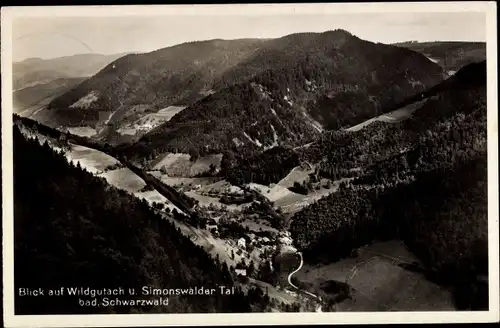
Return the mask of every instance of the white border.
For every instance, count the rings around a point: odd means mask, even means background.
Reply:
[[[498,154],[497,45],[496,2],[486,2],[373,3],[299,4],[253,4],[231,5],[131,6],[16,7],[3,7],[1,13],[2,127],[3,229],[3,249],[4,321],[6,327],[24,327],[28,326],[49,327],[94,326],[110,327],[115,326],[170,326],[203,325],[209,326],[220,325],[283,325],[291,322],[298,325],[311,324],[369,324],[392,323],[447,323],[470,322],[499,322],[499,267],[498,174]],[[479,312],[365,312],[359,313],[347,312],[325,313],[269,313],[217,314],[163,314],[129,315],[49,315],[15,316],[13,302],[14,291],[13,280],[13,180],[12,153],[12,52],[12,19],[16,17],[97,16],[120,16],[213,15],[284,15],[324,13],[328,14],[377,13],[396,12],[485,12],[487,19],[487,62],[488,150],[489,280],[489,311]]]

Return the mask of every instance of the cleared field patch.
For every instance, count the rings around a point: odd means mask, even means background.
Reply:
[[[279,185],[274,185],[271,187],[255,183],[251,183],[247,185],[250,189],[258,191],[260,193],[270,201],[273,202],[278,202],[282,199],[289,196],[293,195],[295,194],[288,189]]]
[[[220,167],[223,156],[222,154],[211,154],[197,159],[190,169],[190,175],[193,176],[204,173],[210,171],[210,168],[213,167],[217,169],[220,169]]]
[[[268,221],[264,220],[261,219],[256,221],[251,219],[246,219],[240,223],[243,227],[247,227],[252,231],[256,232],[263,231],[269,231],[275,233],[276,235],[280,232],[278,230],[270,226]]]
[[[379,121],[389,123],[396,123],[408,118],[412,116],[413,112],[419,109],[427,101],[425,98],[424,100],[408,105],[391,112],[386,113],[382,115],[372,118],[361,123],[346,129],[346,131],[350,131],[353,132],[358,131],[376,121]]]
[[[238,205],[232,204],[228,205],[221,203],[219,198],[210,196],[202,195],[194,191],[189,191],[185,192],[185,194],[190,197],[198,201],[201,206],[207,207],[211,205],[220,208],[224,208],[229,211],[238,211],[242,210],[244,205]]]
[[[322,187],[330,181],[326,179],[322,179],[319,184],[320,187],[317,191],[316,189],[309,192],[308,195],[304,195],[296,193],[292,193],[285,197],[281,198],[275,202],[275,206],[282,209],[283,213],[292,214],[297,212],[320,199],[327,196],[332,193],[337,191],[338,187],[342,180],[332,182],[330,188],[326,188]]]
[[[195,161],[191,161],[191,157],[189,154],[177,153],[168,153],[153,162],[153,170],[164,170],[168,176],[175,177],[193,177],[210,171],[211,167],[218,170],[222,160],[222,154],[213,154],[201,157]]]
[[[451,293],[447,290],[429,281],[421,274],[404,269],[398,264],[418,261],[405,247],[401,242],[392,241],[378,243],[358,249],[358,258],[350,258],[326,265],[311,266],[305,263],[303,269],[295,274],[298,280],[311,286],[313,292],[322,290],[320,285],[330,280],[347,283],[353,288],[351,292],[351,299],[347,299],[335,305],[336,311],[404,311],[427,310],[440,311],[455,310]]]
[[[108,183],[120,189],[126,190],[131,193],[137,192],[143,188],[146,184],[143,179],[138,176],[128,168],[122,168],[106,172],[98,175],[106,179]]]
[[[150,205],[154,203],[159,203],[164,204],[165,207],[170,209],[172,212],[175,208],[175,210],[180,213],[183,213],[180,209],[170,202],[167,198],[162,195],[156,190],[150,190],[152,191],[139,192],[135,192],[134,195],[135,196],[139,198],[147,200]]]
[[[307,164],[306,167],[298,166],[292,169],[288,175],[280,181],[279,180],[278,185],[285,188],[289,188],[293,186],[295,182],[297,182],[301,184],[309,178],[309,174],[313,173],[314,171],[314,167],[309,167]]]
[[[199,189],[200,193],[215,193],[222,194],[226,193],[237,194],[242,194],[243,190],[237,186],[232,185],[232,184],[225,180],[218,180],[215,178],[201,178],[203,179],[207,179],[206,181],[210,181],[208,179],[213,179],[213,183],[207,184],[208,185],[201,184],[201,188]]]
[[[186,108],[188,106],[168,106],[168,107],[161,109],[155,114],[156,116],[161,117],[165,120],[167,121],[171,119],[172,117]]]
[[[142,134],[151,130],[164,123],[169,121],[172,117],[187,107],[185,106],[170,106],[160,110],[156,113],[150,113],[143,116],[130,123],[123,125],[117,132],[123,135],[134,135],[137,133]],[[140,108],[140,106],[134,106],[139,107],[131,111],[134,115],[138,112],[143,112],[145,108]],[[142,107],[148,108],[148,106],[142,106]]]
[[[65,153],[68,160],[73,162],[77,162],[84,168],[88,171],[92,173],[99,173],[108,167],[114,165],[119,162],[115,158],[97,150],[78,145],[70,144],[71,149]]]
[[[164,169],[169,176],[178,176],[185,177],[189,176],[189,170],[185,167],[189,167],[193,164],[190,161],[190,155],[181,153],[168,153],[162,158],[153,166],[153,170],[159,170]]]
[[[160,179],[164,183],[171,186],[178,186],[182,185],[187,186],[191,185],[192,186],[200,186],[200,190],[205,186],[210,185],[221,178],[210,177],[196,178],[172,177],[168,176],[169,175],[162,174],[158,171],[150,171],[149,173],[154,176]]]
[[[87,126],[83,126],[81,127],[72,127],[68,128],[68,131],[72,134],[85,137],[91,137],[97,134],[97,131],[93,128]]]

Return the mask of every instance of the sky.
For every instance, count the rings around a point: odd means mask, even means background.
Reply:
[[[114,54],[129,52],[146,52],[190,41],[217,39],[260,38],[273,38],[300,32],[322,32],[342,28],[363,39],[375,42],[390,43],[413,40],[420,41],[486,41],[486,14],[479,12],[450,12],[446,13],[424,12],[422,13],[389,13],[309,14],[237,15],[172,15],[168,16],[86,17],[46,17],[14,18],[12,25],[13,58],[15,62],[34,57],[46,59],[85,53]]]

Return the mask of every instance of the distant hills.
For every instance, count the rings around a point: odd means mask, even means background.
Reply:
[[[115,133],[120,127],[144,115],[171,105],[188,106],[169,121],[148,133],[129,152],[151,157],[163,151],[198,153],[220,152],[233,147],[255,148],[261,151],[277,145],[296,145],[315,138],[325,130],[341,128],[356,124],[376,115],[399,102],[440,82],[444,77],[442,68],[419,53],[404,48],[364,41],[344,30],[337,30],[321,33],[298,33],[275,39],[213,40],[187,43],[139,55],[128,55],[117,60],[69,92],[53,100],[45,112],[48,121],[65,126],[108,126],[101,133],[102,141],[119,144],[121,138]]]
[[[486,59],[486,42],[446,42],[436,41],[434,42],[406,42],[394,44],[397,46],[403,47],[420,52],[436,61],[440,65],[448,72],[450,71],[454,72],[458,70],[462,67],[468,64],[481,61]]]
[[[13,89],[17,90],[36,85],[45,83],[62,78],[89,77],[95,74],[111,62],[126,54],[121,54],[106,55],[100,54],[81,54],[50,59],[33,58],[29,58],[23,61],[13,63]]]
[[[77,55],[69,56],[51,59],[29,58],[23,61],[13,63],[13,85],[14,93],[13,97],[14,113],[21,113],[24,111],[23,115],[30,115],[43,108],[54,98],[61,95],[75,87],[89,77],[97,73],[109,63],[124,55],[124,54],[107,55],[95,54],[81,54]]]
[[[54,98],[61,95],[75,87],[86,79],[86,77],[74,77],[72,78],[58,78],[48,82],[26,87],[22,89],[15,91],[13,95],[14,113],[19,113],[26,116],[32,115],[45,106]]]

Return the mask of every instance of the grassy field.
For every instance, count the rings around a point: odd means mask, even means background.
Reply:
[[[277,203],[282,199],[288,197],[292,195],[294,195],[295,194],[288,189],[279,185],[275,185],[271,187],[255,183],[251,183],[247,185],[250,189],[258,191],[261,194],[269,200],[269,201]]]
[[[155,202],[158,203],[164,204],[164,206],[168,208],[172,211],[175,209],[178,213],[183,213],[180,209],[170,202],[167,198],[162,195],[156,190],[150,190],[152,191],[134,192],[135,196],[139,198],[147,200],[149,204],[151,204]]]
[[[414,111],[421,107],[427,100],[423,100],[398,109],[394,111],[386,113],[382,115],[372,118],[361,123],[346,129],[348,131],[354,132],[358,131],[376,121],[379,121],[389,123],[396,123],[408,118],[412,115]]]
[[[98,176],[104,177],[108,183],[120,189],[126,190],[131,193],[137,192],[143,188],[146,184],[143,179],[138,176],[129,169],[127,168],[122,168],[110,171],[101,174]]]
[[[151,113],[144,115],[128,124],[123,125],[117,132],[123,135],[134,135],[137,133],[141,134],[145,133],[162,124],[169,121],[172,117],[187,107],[183,106],[169,106],[169,107],[162,109],[155,113]],[[138,107],[135,112],[133,111],[131,112],[135,113],[143,111],[143,108]],[[148,106],[143,106],[146,108]]]
[[[220,178],[205,177],[201,178],[193,178],[175,177],[171,177],[158,171],[150,171],[149,173],[154,176],[160,179],[162,182],[171,186],[178,186],[182,185],[187,186],[191,185],[193,187],[197,185],[201,186],[200,191],[204,187],[217,182]]]
[[[72,127],[68,128],[68,131],[72,134],[85,137],[91,137],[97,134],[97,131],[93,128],[87,126],[83,126],[81,127]]]
[[[287,176],[277,183],[278,185],[283,187],[285,188],[289,188],[293,186],[295,182],[297,182],[301,184],[306,180],[309,178],[309,174],[314,172],[314,167],[308,167],[306,164],[306,167],[296,166],[298,167],[293,168]]]
[[[405,247],[402,243],[396,241],[376,243],[358,250],[359,254],[358,258],[350,258],[326,265],[311,266],[305,263],[303,269],[294,275],[301,282],[310,285],[313,293],[321,293],[321,285],[332,280],[349,284],[352,289],[351,294],[351,299],[347,299],[335,305],[336,311],[452,311],[454,307],[451,292],[427,280],[423,275],[403,269],[399,264],[404,263],[411,263],[417,260]]]
[[[225,193],[239,194],[244,193],[242,189],[238,187],[233,185],[227,181],[223,179],[224,180],[219,180],[215,178],[202,178],[207,180],[204,181],[211,181],[208,179],[213,179],[211,180],[214,181],[208,184],[201,184],[200,192],[213,193],[218,193],[221,195]]]
[[[209,171],[211,165],[220,170],[220,166],[222,158],[222,154],[215,154],[202,157],[199,158],[194,162],[190,160],[191,156],[189,154],[175,153],[168,153],[163,155],[160,159],[153,162],[153,170],[159,170],[163,168],[170,177],[193,177]]]
[[[273,265],[274,269],[278,272],[278,284],[289,289],[293,289],[288,282],[288,277],[290,273],[294,271],[299,267],[300,263],[300,256],[293,252],[282,252],[273,258]]]
[[[66,157],[71,161],[80,163],[80,165],[88,171],[94,173],[100,173],[106,168],[110,166],[114,165],[119,162],[114,158],[102,152],[93,149],[78,145],[71,145],[71,150],[66,153]]]
[[[198,201],[199,201],[200,205],[203,206],[207,207],[211,205],[220,208],[222,207],[227,209],[229,211],[239,211],[243,209],[244,204],[242,205],[238,205],[232,204],[228,205],[221,203],[218,197],[213,197],[199,194],[198,192],[192,191],[188,191],[184,193],[190,197]]]
[[[259,231],[269,231],[278,234],[278,230],[270,226],[269,222],[265,220],[261,219],[246,219],[240,223],[243,227],[247,227],[252,231],[258,232]]]

